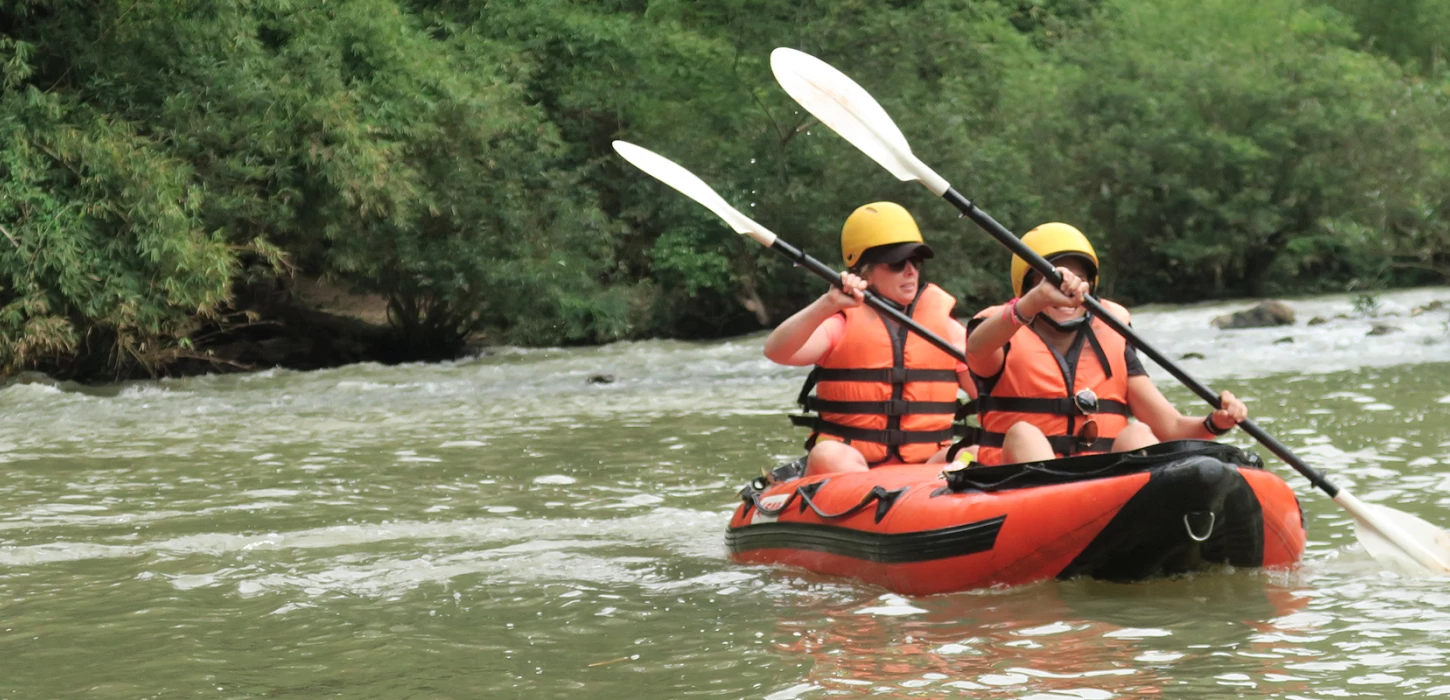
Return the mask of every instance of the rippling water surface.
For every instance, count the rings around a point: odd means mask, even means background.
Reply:
[[[1382,571],[1358,549],[1350,520],[1288,468],[1270,465],[1299,491],[1311,527],[1304,565],[1291,572],[1223,572],[1131,585],[1080,580],[922,598],[905,598],[853,582],[729,563],[721,539],[739,486],[779,459],[796,456],[802,436],[783,421],[803,373],[762,360],[759,336],[712,344],[648,342],[578,350],[506,350],[459,363],[207,377],[93,388],[31,383],[0,389],[0,696],[21,698],[254,697],[716,697],[819,698],[839,696],[1027,698],[1202,697],[1402,697],[1450,695],[1450,587],[1445,580],[1408,580]],[[1305,318],[1352,312],[1343,296],[1294,302],[1302,318],[1296,327],[1218,333],[1206,321],[1232,305],[1140,310],[1134,325],[1169,354],[1201,353],[1183,365],[1202,380],[1242,395],[1264,427],[1358,495],[1450,525],[1450,316],[1408,312],[1450,290],[1418,290],[1384,297],[1396,334],[1366,337],[1371,320],[1350,317],[1307,328]],[[1157,383],[1186,411],[1202,410],[1160,370]]]

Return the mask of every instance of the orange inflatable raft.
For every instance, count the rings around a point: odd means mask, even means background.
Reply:
[[[1258,456],[1222,443],[1178,440],[1131,453],[1075,457],[1040,463],[965,468],[943,475],[940,464],[879,467],[866,472],[800,478],[803,460],[784,465],[746,487],[725,538],[733,559],[739,563],[787,565],[825,574],[852,577],[905,594],[927,594],[1079,576],[1113,580],[1133,580],[1179,574],[1214,566],[1291,567],[1303,556],[1306,534],[1302,511],[1289,485],[1264,469]]]

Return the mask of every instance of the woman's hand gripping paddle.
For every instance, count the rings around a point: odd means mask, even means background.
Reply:
[[[1053,266],[957,191],[913,154],[902,132],[870,94],[848,77],[822,61],[797,50],[779,47],[771,55],[772,70],[783,89],[809,112],[902,181],[916,180],[943,198],[1030,265],[1054,285],[1062,283]],[[1336,486],[1249,419],[1238,425],[1274,454],[1312,482],[1355,518],[1358,540],[1373,557],[1388,567],[1409,574],[1450,574],[1450,533],[1410,514],[1377,504],[1366,504]],[[1202,385],[1113,316],[1091,295],[1084,304],[1099,318],[1215,408],[1219,408],[1218,394]]]
[[[778,251],[797,264],[809,270],[836,286],[840,287],[840,274],[825,264],[779,239],[775,234],[732,207],[709,186],[692,173],[670,160],[651,151],[627,142],[613,141],[614,149],[630,163],[709,209],[723,220],[736,232],[747,235],[763,245]],[[958,361],[967,362],[963,348],[954,347],[947,341],[919,324],[868,289],[864,299],[872,308],[914,332]]]

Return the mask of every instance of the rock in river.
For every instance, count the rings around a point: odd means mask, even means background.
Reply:
[[[1266,327],[1292,325],[1296,319],[1293,309],[1283,302],[1275,300],[1265,300],[1252,308],[1214,318],[1210,324],[1221,329],[1232,329]]]

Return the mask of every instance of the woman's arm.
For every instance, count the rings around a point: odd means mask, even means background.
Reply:
[[[1160,441],[1187,439],[1216,439],[1221,433],[1209,432],[1203,417],[1183,416],[1159,391],[1147,375],[1130,376],[1128,397],[1129,409],[1138,420],[1146,424]],[[1223,432],[1227,432],[1247,417],[1247,407],[1230,392],[1225,391],[1220,394],[1220,402],[1223,408],[1213,412],[1208,419]]]
[[[1051,286],[1045,279],[1013,304],[1009,302],[1003,311],[984,320],[972,330],[967,340],[968,365],[974,373],[981,377],[991,377],[1000,372],[1005,358],[1003,348],[1024,322],[1030,322],[1038,313],[1051,306],[1077,307],[1082,305],[1084,297],[1090,290],[1090,285],[1065,268],[1057,267],[1057,271],[1064,281],[1060,288]]]
[[[844,309],[858,306],[863,302],[866,283],[854,274],[842,272],[842,288],[834,287],[815,301],[780,324],[767,338],[764,345],[764,356],[776,363],[793,366],[803,366],[815,364],[832,348],[829,333],[819,332],[821,324]]]

